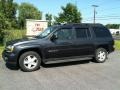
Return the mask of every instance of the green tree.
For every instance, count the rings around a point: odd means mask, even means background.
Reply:
[[[5,19],[8,24],[9,28],[13,27],[14,29],[16,26],[16,22],[17,22],[16,18],[17,4],[12,1],[14,0],[0,0],[0,13],[5,17],[3,18],[7,18]]]
[[[5,13],[5,10],[6,6],[5,8],[6,0],[0,0],[0,13],[3,13],[1,14]]]
[[[46,19],[47,21],[48,19],[48,26],[51,26],[52,24],[52,14],[47,14],[45,15]]]
[[[72,4],[73,3],[68,3],[65,7],[63,6],[61,7],[62,11],[63,12],[60,12],[58,17],[55,17],[56,24],[57,23],[65,23],[63,22],[70,23],[80,23],[82,19],[81,16],[81,14],[76,5]]]
[[[10,29],[12,27],[16,27],[16,16],[17,4],[12,1],[14,0],[0,0],[0,43],[3,43],[4,35],[5,35],[5,31],[3,30],[7,29]]]
[[[21,28],[25,28],[26,19],[41,19],[42,17],[42,12],[39,11],[36,7],[31,4],[27,3],[22,3],[19,7],[19,11],[18,9],[19,13],[18,18],[19,27]]]
[[[0,43],[4,42],[3,41],[4,35],[4,30],[7,26],[5,18],[3,14],[1,12],[0,14]]]
[[[120,28],[120,24],[107,24],[106,27],[112,29],[119,29]]]

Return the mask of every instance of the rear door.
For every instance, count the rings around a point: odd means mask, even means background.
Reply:
[[[92,39],[92,35],[90,29],[91,28],[83,27],[75,27],[74,30],[76,34],[76,39],[74,40],[75,48],[75,53],[74,54],[78,56],[80,56],[93,55],[94,53],[94,45]]]

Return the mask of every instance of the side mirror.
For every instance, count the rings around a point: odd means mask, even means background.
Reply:
[[[57,35],[53,34],[51,38],[50,37],[51,41],[57,40],[55,39],[58,39]]]

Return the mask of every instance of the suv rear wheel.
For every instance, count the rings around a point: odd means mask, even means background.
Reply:
[[[35,52],[31,51],[27,52],[26,52],[21,55],[19,61],[20,68],[24,71],[27,72],[35,71],[35,70],[39,69],[41,63],[41,59],[39,55]]]
[[[104,63],[106,61],[108,53],[107,52],[104,48],[98,48],[95,53],[95,61],[98,63]]]

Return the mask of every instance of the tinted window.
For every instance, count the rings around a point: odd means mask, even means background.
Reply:
[[[68,28],[66,29],[62,29],[55,32],[55,34],[58,38],[58,40],[69,40],[73,39],[73,35],[72,31],[74,30]]]
[[[56,30],[57,27],[49,27],[46,29],[37,36],[34,37],[37,38],[44,38],[48,36],[49,34],[55,30]]]
[[[91,37],[91,33],[89,29],[85,29],[87,30],[87,34],[89,38]]]
[[[87,29],[83,28],[75,28],[76,34],[76,38],[80,38],[83,39],[87,38],[87,31],[86,33]]]
[[[99,27],[95,27],[94,30],[96,37],[100,38],[101,37],[111,37],[111,35],[108,29]]]

